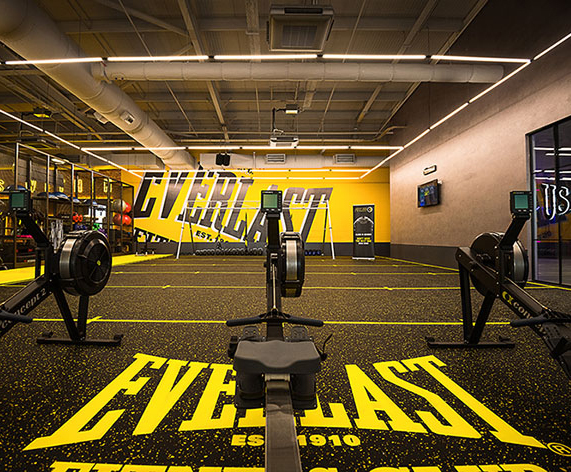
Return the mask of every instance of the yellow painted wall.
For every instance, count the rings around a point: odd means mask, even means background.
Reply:
[[[316,171],[227,171],[223,173],[203,171],[201,184],[196,181],[195,172],[147,173],[148,190],[142,187],[143,180],[139,181],[130,174],[124,173],[123,180],[135,185],[137,198],[134,206],[136,227],[140,229],[171,240],[178,241],[181,233],[181,222],[177,220],[194,184],[205,186],[204,195],[197,196],[194,208],[204,208],[212,205],[212,199],[217,181],[230,196],[228,206],[234,206],[239,194],[240,182],[244,186],[250,185],[243,199],[243,207],[259,207],[260,191],[274,186],[283,191],[285,197],[288,188],[305,188],[305,195],[313,189],[331,189],[329,201],[334,242],[353,242],[353,221],[352,210],[354,204],[375,204],[375,242],[390,242],[389,171],[383,167],[362,179],[357,178],[363,172],[342,172],[323,170]],[[308,242],[322,242],[326,205],[320,205],[309,231]],[[210,228],[198,223],[193,225],[195,242],[210,241],[219,234],[214,225],[218,212],[214,212]],[[295,231],[300,231],[308,210],[294,208],[307,207],[309,202],[296,202],[291,204],[292,223]],[[235,227],[247,217],[250,227],[257,214],[257,209],[242,209],[239,213]],[[231,210],[227,209],[222,220],[222,227],[227,224],[231,216]],[[183,233],[183,242],[190,242],[190,232],[187,224]],[[238,238],[221,233],[222,240],[238,242]],[[163,205],[169,202],[169,181],[172,208],[164,210]],[[149,211],[149,216],[143,217],[136,214]],[[325,241],[330,241],[328,232]],[[233,189],[230,180],[235,182]]]

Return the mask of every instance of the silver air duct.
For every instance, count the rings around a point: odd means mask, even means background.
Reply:
[[[160,81],[164,80],[199,81],[209,80],[216,81],[329,81],[374,82],[445,82],[472,83],[495,83],[504,76],[504,68],[499,65],[424,64],[344,63],[321,62],[305,63],[254,63],[207,62],[203,63],[122,63],[92,64],[93,76],[100,80],[109,80]]]
[[[153,148],[177,146],[173,140],[142,110],[138,107],[132,99],[116,86],[94,79],[88,64],[72,63],[64,64],[36,65],[39,69],[91,107],[97,112],[144,146]],[[77,58],[85,56],[84,52],[71,40],[62,33],[48,15],[31,0],[0,0],[0,39],[5,45],[25,59]],[[169,168],[194,168],[196,164],[194,158],[185,151],[153,151]]]

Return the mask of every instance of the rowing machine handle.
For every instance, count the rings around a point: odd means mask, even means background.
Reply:
[[[229,320],[226,321],[226,325],[230,327],[236,326],[240,326],[263,323],[261,322],[265,321],[259,316],[255,316],[255,317],[246,318],[242,318]]]
[[[287,318],[279,319],[277,320],[286,323],[318,327],[322,327],[324,324],[324,322],[320,320],[290,316]],[[230,327],[250,325],[253,324],[257,324],[269,321],[269,318],[263,318],[259,316],[255,316],[255,317],[227,320],[226,325]]]
[[[0,309],[0,320],[5,320],[9,321],[26,323],[30,323],[34,320],[33,319],[32,317],[19,315],[14,314],[2,309]]]
[[[308,326],[321,327],[324,325],[324,322],[321,320],[307,318],[303,318],[294,316],[291,316],[285,320],[284,321],[291,324],[304,325]]]

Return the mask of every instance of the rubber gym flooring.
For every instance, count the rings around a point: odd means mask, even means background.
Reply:
[[[317,378],[320,409],[298,413],[297,424],[304,472],[496,472],[570,472],[571,464],[571,384],[539,339],[529,328],[512,329],[507,323],[513,316],[497,301],[484,335],[487,340],[509,335],[516,343],[515,349],[435,350],[426,346],[425,337],[459,341],[462,332],[457,271],[382,257],[373,262],[308,257],[304,292],[299,299],[284,299],[284,312],[325,320],[325,327],[310,329],[319,346],[332,333],[325,350],[330,354]],[[264,270],[262,257],[184,257],[177,261],[172,257],[114,268],[108,286],[91,300],[88,336],[98,339],[123,334],[121,347],[36,345],[36,338],[44,331],[66,334],[52,297],[35,309],[33,324],[17,326],[0,339],[0,471],[205,472],[264,471],[263,418],[261,410],[250,410],[245,417],[231,405],[234,386],[230,361],[226,353],[229,337],[241,330],[224,326],[225,319],[256,315],[265,310]],[[571,311],[571,290],[528,283],[531,293],[545,304],[561,311]],[[0,286],[1,301],[23,286]],[[472,289],[474,306],[481,297]]]

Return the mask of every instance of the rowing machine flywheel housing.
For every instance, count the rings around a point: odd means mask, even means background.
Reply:
[[[109,241],[100,231],[75,231],[66,235],[58,253],[58,268],[63,288],[67,293],[77,296],[89,296],[97,294],[106,286],[111,273],[112,261]]]
[[[305,274],[305,254],[303,241],[300,234],[296,232],[284,232],[280,234],[280,240],[281,254],[279,268],[281,275],[280,279],[282,280],[281,289],[283,297],[298,297],[301,295]]]
[[[485,233],[481,234],[472,242],[471,249],[476,255],[477,259],[484,265],[492,269],[496,269],[496,249],[505,234],[495,232],[493,233]],[[513,247],[513,263],[506,267],[506,276],[518,285],[523,288],[528,279],[529,269],[529,265],[527,251],[520,241],[516,240]],[[488,291],[484,285],[475,277],[471,277],[472,283],[478,292],[485,296]]]

